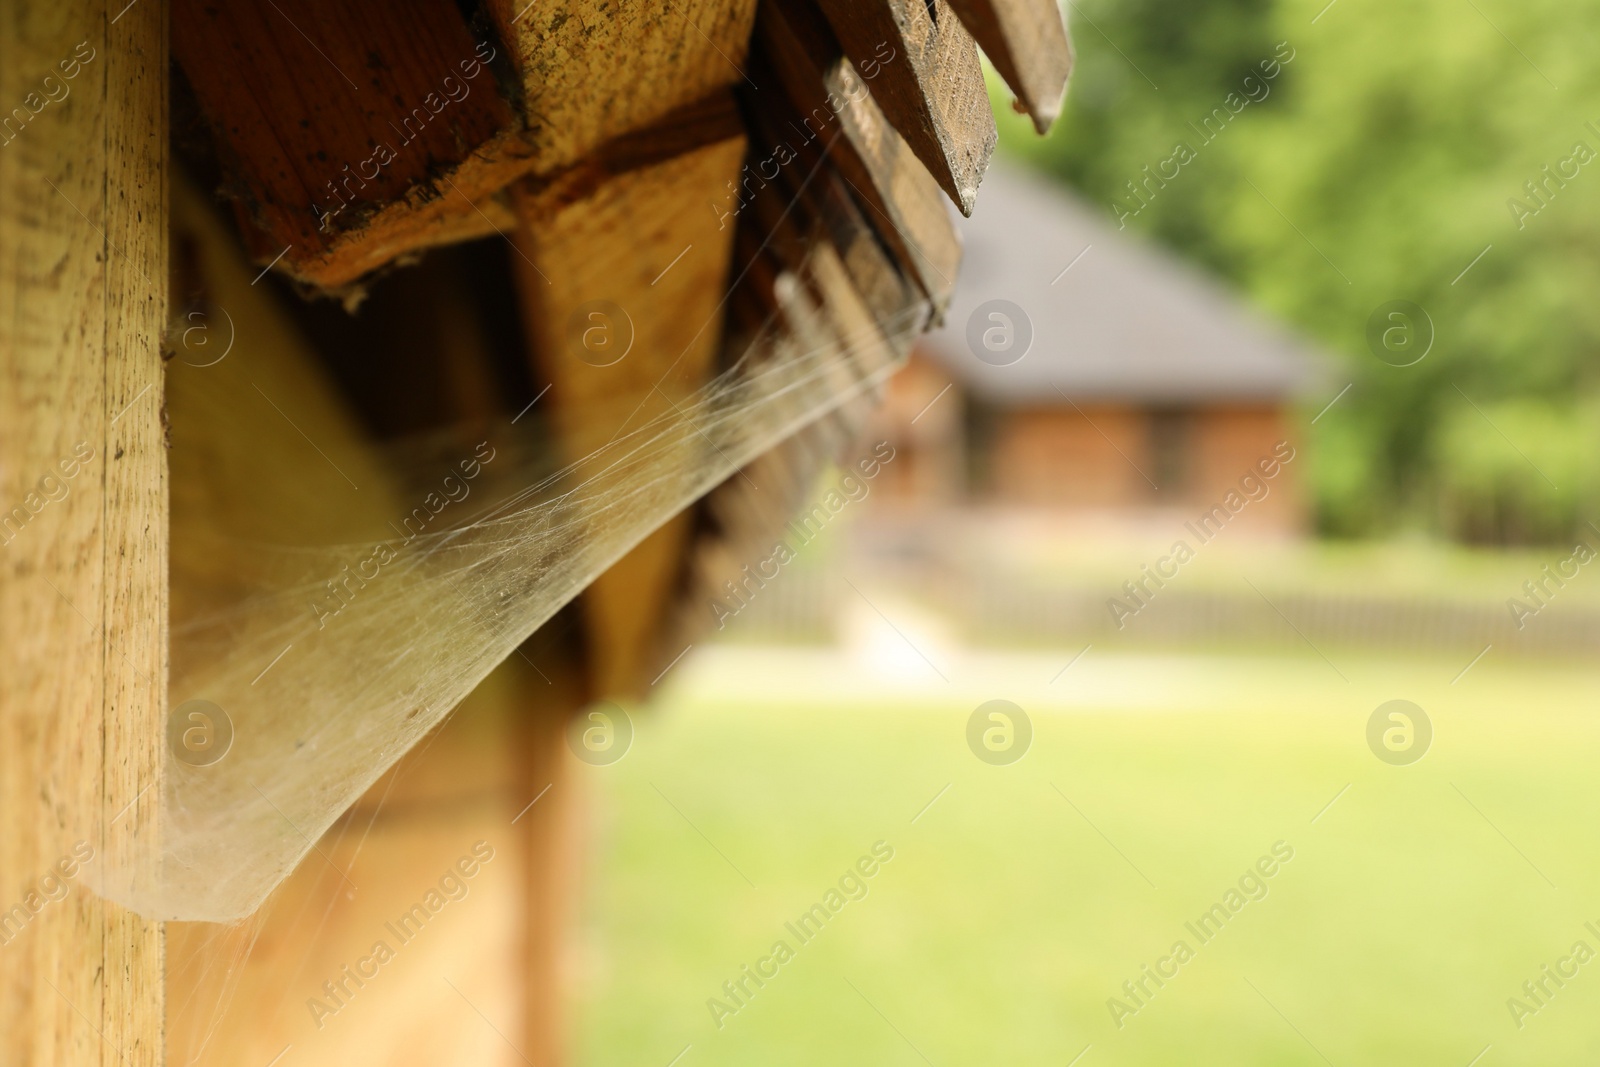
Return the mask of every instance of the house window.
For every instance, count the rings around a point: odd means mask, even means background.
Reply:
[[[1183,495],[1192,484],[1194,461],[1195,415],[1190,409],[1158,409],[1150,410],[1148,421],[1148,452],[1151,462],[1150,478],[1155,482],[1160,496],[1169,499]]]

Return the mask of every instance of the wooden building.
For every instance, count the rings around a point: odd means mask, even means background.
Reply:
[[[1067,190],[1011,165],[996,164],[987,176],[982,203],[963,227],[965,264],[944,326],[920,342],[908,368],[896,377],[884,420],[899,452],[892,487],[902,503],[929,505],[964,503],[1136,521],[1166,512],[1199,513],[1213,504],[1266,457],[1277,467],[1265,499],[1252,505],[1251,529],[1264,533],[1291,533],[1304,527],[1303,457],[1283,464],[1280,443],[1291,439],[1296,401],[1327,362],[1311,345],[1246,306],[1238,296],[1163,250],[1115,226]],[[983,348],[986,330],[991,341],[1016,347],[990,352]]]
[[[708,595],[769,541],[819,467],[860,435],[877,384],[948,299],[961,251],[946,199],[970,213],[996,137],[977,49],[981,46],[1043,131],[1057,114],[1071,56],[1056,0],[229,0],[0,0],[0,511],[7,515],[0,578],[0,1063],[37,1067],[183,1064],[562,1063],[563,944],[579,844],[569,725],[594,700],[637,697],[694,641]],[[612,487],[589,511],[560,512],[550,553],[509,556],[489,537],[470,569],[442,570],[430,601],[407,600],[381,568],[426,533],[437,552],[408,560],[412,582],[541,486],[507,476],[550,469],[577,488]],[[518,427],[539,423],[516,451],[468,451],[452,481],[421,484],[428,449]],[[757,370],[793,368],[818,351],[835,357],[795,383],[813,400],[788,417],[758,387]],[[455,924],[405,954],[371,990],[375,939],[394,924]],[[191,725],[209,745],[218,724],[188,704],[231,685],[233,725],[214,765],[192,758]],[[410,672],[430,685],[479,683],[457,713],[412,689],[378,684]],[[641,414],[655,435],[638,470],[605,460]],[[461,522],[462,474],[503,507]],[[445,649],[474,662],[454,682],[416,668]],[[733,401],[759,405],[771,439],[742,436]],[[370,722],[328,693],[379,692]],[[252,851],[258,843],[305,860],[289,873]],[[467,879],[476,904],[441,912]],[[182,852],[204,830],[216,849]],[[366,546],[346,558],[313,547]]]

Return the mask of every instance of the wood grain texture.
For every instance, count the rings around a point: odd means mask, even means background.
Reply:
[[[157,793],[164,745],[168,670],[168,483],[163,392],[162,339],[167,323],[168,96],[169,7],[159,2],[139,13],[114,0],[106,43],[106,242],[115,251],[107,260],[105,357],[107,422],[105,478],[105,649],[104,796],[127,815],[112,815],[105,835],[107,859],[154,855],[159,845]],[[103,1041],[103,1063],[163,1063],[164,1045],[155,1026],[162,1001],[163,933],[157,924],[108,906],[105,945],[105,1032],[126,1025],[132,1028],[114,1056]]]
[[[949,4],[1009,86],[1041,135],[1047,133],[1059,113],[1074,58],[1059,0],[948,0]]]
[[[161,929],[90,895],[85,887],[110,859],[155,846],[165,688],[166,463],[161,418],[163,392],[159,339],[165,319],[166,6],[159,0],[135,6],[68,0],[50,4],[0,3],[0,101],[20,108],[0,135],[0,562],[0,808],[7,820],[0,853],[0,1062],[46,1067],[98,1063],[153,1067],[161,1062]]]
[[[608,140],[651,125],[668,114],[745,79],[743,67],[757,0],[664,0],[648,3],[618,0],[487,0],[487,7],[521,77],[530,139],[539,157],[538,172],[547,174],[571,165]]]
[[[975,41],[943,0],[818,0],[818,4],[836,33],[845,53],[864,76],[870,73],[871,92],[884,113],[964,215],[971,215],[979,185],[998,138]]]
[[[455,5],[434,0],[334,0],[243,0],[222,5],[203,0],[173,0],[173,50],[215,138],[218,158],[252,254],[262,265],[283,254],[276,267],[295,278],[329,288],[344,286],[403,253],[469,236],[482,222],[473,206],[534,165],[515,111],[500,94],[490,65],[498,49],[473,37]]]
[[[797,155],[800,161],[789,165],[785,172],[810,173],[824,150],[839,177],[861,201],[870,221],[904,270],[940,309],[950,301],[961,254],[961,241],[937,182],[884,115],[868,87],[885,75],[888,65],[874,65],[875,78],[869,80],[850,62],[827,24],[809,6],[786,0],[767,0],[757,22],[754,64],[768,88],[744,93],[751,127],[767,146],[763,159]]]
[[[677,417],[674,409],[708,381],[721,338],[722,308],[734,233],[724,209],[744,156],[745,138],[736,134],[670,158],[613,173],[576,168],[555,182],[518,189],[514,195],[522,224],[512,265],[518,270],[527,332],[534,352],[536,375],[548,384],[564,453],[576,460],[652,418]],[[582,596],[594,695],[632,695],[647,687],[668,600],[680,574],[688,519],[674,516],[603,574]]]

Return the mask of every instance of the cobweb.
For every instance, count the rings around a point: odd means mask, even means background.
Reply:
[[[319,434],[313,444],[328,462],[281,475],[264,462],[274,442],[248,439],[231,455],[186,444],[185,436],[251,438],[235,398],[250,388],[268,400],[309,371],[253,364],[246,354],[201,372],[175,366],[168,385],[174,432],[174,544],[182,532],[183,559],[174,558],[171,707],[204,700],[232,725],[227,758],[203,766],[178,757],[181,746],[167,746],[158,846],[109,862],[97,874],[97,891],[152,919],[235,922],[251,915],[359,797],[558,610],[656,528],[762,454],[882,385],[928,320],[930,308],[921,299],[886,314],[869,311],[833,245],[821,240],[771,287],[775,310],[724,372],[685,400],[595,419],[625,428],[575,462],[557,463],[536,419],[388,446],[376,462],[370,444]],[[340,481],[392,505],[355,511],[328,504]],[[264,338],[281,329],[265,312],[238,325],[240,337]],[[210,525],[184,527],[189,512],[206,514]],[[229,516],[274,516],[253,526]]]

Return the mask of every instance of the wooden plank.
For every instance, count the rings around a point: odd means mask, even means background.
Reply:
[[[767,88],[744,94],[753,131],[766,147],[756,160],[755,181],[748,174],[740,183],[741,201],[762,187],[766,161],[798,157],[780,171],[792,188],[816,167],[823,151],[868,212],[873,225],[903,269],[941,309],[953,292],[961,251],[960,240],[936,181],[885,117],[826,23],[808,6],[770,0],[762,6],[756,29],[757,53],[754,64]]]
[[[482,219],[471,204],[488,197],[534,164],[514,110],[500,95],[490,63],[499,55],[494,45],[474,38],[455,5],[434,0],[338,0],[244,0],[230,4],[174,0],[173,50],[216,140],[220,166],[253,257],[303,281],[330,288],[344,286],[403,253],[482,232]]]
[[[602,144],[627,133],[649,127],[667,115],[745,79],[744,64],[757,0],[672,0],[660,4],[608,0],[487,0],[486,6],[520,76],[531,141],[537,153],[539,173],[548,174],[575,163]]]
[[[514,198],[523,223],[512,264],[518,270],[526,327],[535,356],[536,374],[548,383],[563,452],[575,461],[650,418],[676,418],[675,408],[708,381],[721,339],[721,312],[734,232],[717,211],[744,158],[745,137],[736,133],[672,158],[619,170],[579,168],[551,183],[517,189]],[[657,654],[654,643],[679,574],[689,519],[674,516],[609,569],[582,595],[594,695],[626,695],[641,692]],[[615,167],[632,165],[618,152]]]
[[[0,4],[0,99],[19,105],[0,126],[0,473],[0,677],[0,808],[9,820],[0,850],[0,1062],[46,1067],[89,1063],[155,1065],[161,1061],[161,929],[89,894],[84,885],[106,869],[107,860],[154,848],[165,688],[164,580],[166,491],[159,336],[165,322],[165,4],[150,0],[131,10],[90,0],[63,0],[57,4]]]
[[[1074,57],[1059,0],[948,0],[949,4],[1009,86],[1041,135],[1047,133],[1059,113]]]
[[[975,41],[943,0],[817,0],[847,54],[867,80],[882,111],[964,214],[972,214],[978,187],[998,138]]]
[[[899,321],[923,296],[890,258],[864,214],[864,210],[846,183],[831,174],[830,180],[818,183],[816,195],[823,205],[823,225],[846,267],[862,299],[877,320],[884,323]],[[935,302],[927,309],[930,316],[942,305]]]

